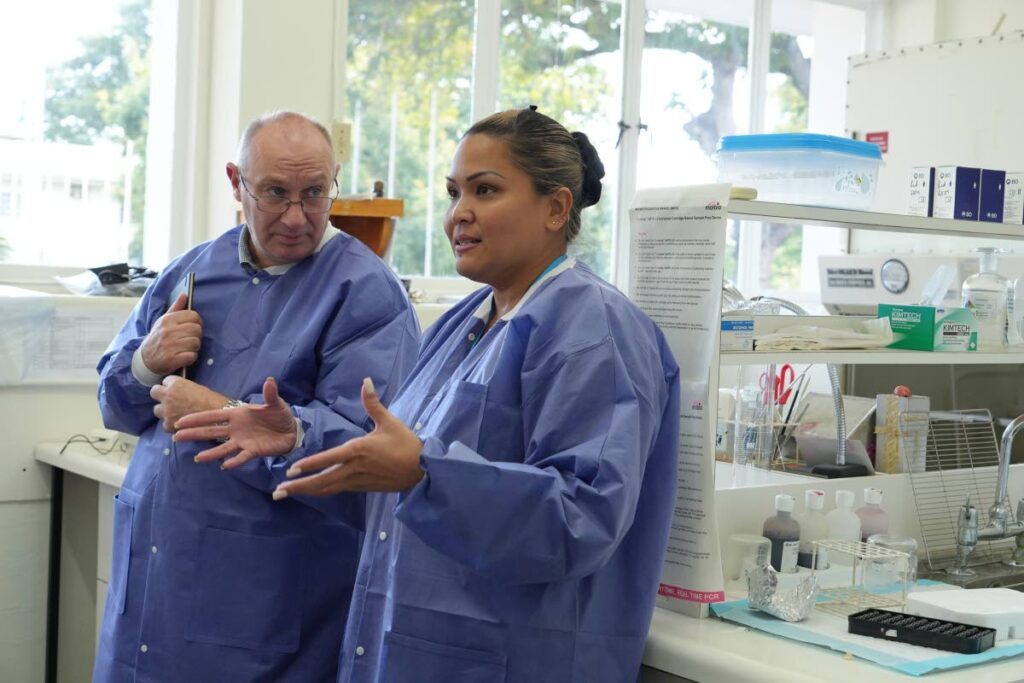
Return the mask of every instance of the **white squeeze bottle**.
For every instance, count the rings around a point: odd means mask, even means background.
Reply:
[[[800,526],[800,541],[798,557],[798,565],[802,567],[811,568],[814,557],[814,541],[819,541],[828,537],[828,524],[823,509],[825,497],[824,491],[818,490],[806,490],[805,495],[805,507],[804,511],[793,516]],[[818,549],[816,568],[823,569],[828,567],[827,552],[823,547]]]
[[[882,500],[882,491],[875,488],[864,488],[864,505],[855,511],[861,522],[861,540],[866,542],[868,537],[875,534],[884,534],[888,533],[889,522],[887,514],[881,506]]]
[[[797,569],[797,564],[800,536],[800,527],[791,515],[794,505],[794,498],[788,495],[780,494],[775,496],[775,515],[768,517],[763,524],[762,536],[770,540],[770,564],[777,571],[784,573],[795,573]]]
[[[837,490],[835,498],[837,507],[826,515],[826,520],[828,524],[828,538],[849,541],[861,542],[861,519],[853,512],[853,506],[855,499],[854,492],[847,490]],[[852,555],[842,554],[833,554],[833,561],[842,564],[852,563]]]

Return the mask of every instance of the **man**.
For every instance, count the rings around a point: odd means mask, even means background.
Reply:
[[[370,374],[389,400],[414,362],[420,331],[399,281],[367,247],[327,225],[337,169],[329,134],[321,125],[295,113],[270,114],[252,123],[242,136],[237,162],[226,167],[235,197],[242,205],[246,222],[174,260],[146,293],[100,362],[99,404],[107,427],[141,436],[114,506],[113,558],[108,596],[94,674],[94,681],[333,681],[359,554],[360,534],[334,521],[330,506],[359,504],[356,496],[330,501],[298,498],[283,506],[270,498],[293,460],[364,433],[369,423],[359,395],[362,377]],[[272,375],[281,397],[295,406],[296,448],[286,456],[254,460],[229,471],[193,461],[194,454],[211,444],[174,444],[170,432],[176,419],[195,411],[261,401],[261,385]],[[188,272],[196,273],[193,310],[186,310],[186,296],[174,294]]]

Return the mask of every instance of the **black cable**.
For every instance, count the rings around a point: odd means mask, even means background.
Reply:
[[[105,450],[98,448],[96,444],[103,443],[108,439],[94,439],[82,434],[74,434],[64,444],[58,455],[63,455],[68,446],[74,443],[85,443],[92,447],[94,451],[101,455],[109,455],[118,446],[119,438],[112,439],[109,447]]]

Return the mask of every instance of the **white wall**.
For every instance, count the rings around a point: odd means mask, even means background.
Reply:
[[[1024,4],[1018,0],[890,0],[885,14],[887,23],[883,48],[891,49],[956,39],[991,35],[1002,15],[1006,15],[999,29],[1002,32],[1024,29]]]
[[[211,238],[234,225],[236,208],[224,170],[225,163],[234,160],[238,138],[250,120],[272,109],[299,110],[329,125],[333,116],[336,18],[344,3],[339,0],[307,0],[289,5],[286,12],[278,0],[220,0],[214,4],[195,0],[153,0],[153,24],[180,28],[154,31],[152,81],[166,85],[152,91],[147,168],[145,264],[157,270],[188,247]]]

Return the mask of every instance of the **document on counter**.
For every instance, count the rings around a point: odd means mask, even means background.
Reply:
[[[714,449],[715,421],[708,393],[708,375],[718,351],[721,310],[721,297],[729,184],[639,190],[630,210],[630,298],[662,329],[681,369],[681,414],[677,499],[659,591],[659,605],[678,611],[689,611],[686,604],[724,601],[724,587],[714,503]]]
[[[80,310],[56,308],[45,327],[38,330],[34,347],[24,374],[25,380],[84,379],[91,380],[97,377],[96,367],[102,355],[123,324],[126,316],[122,310]]]

